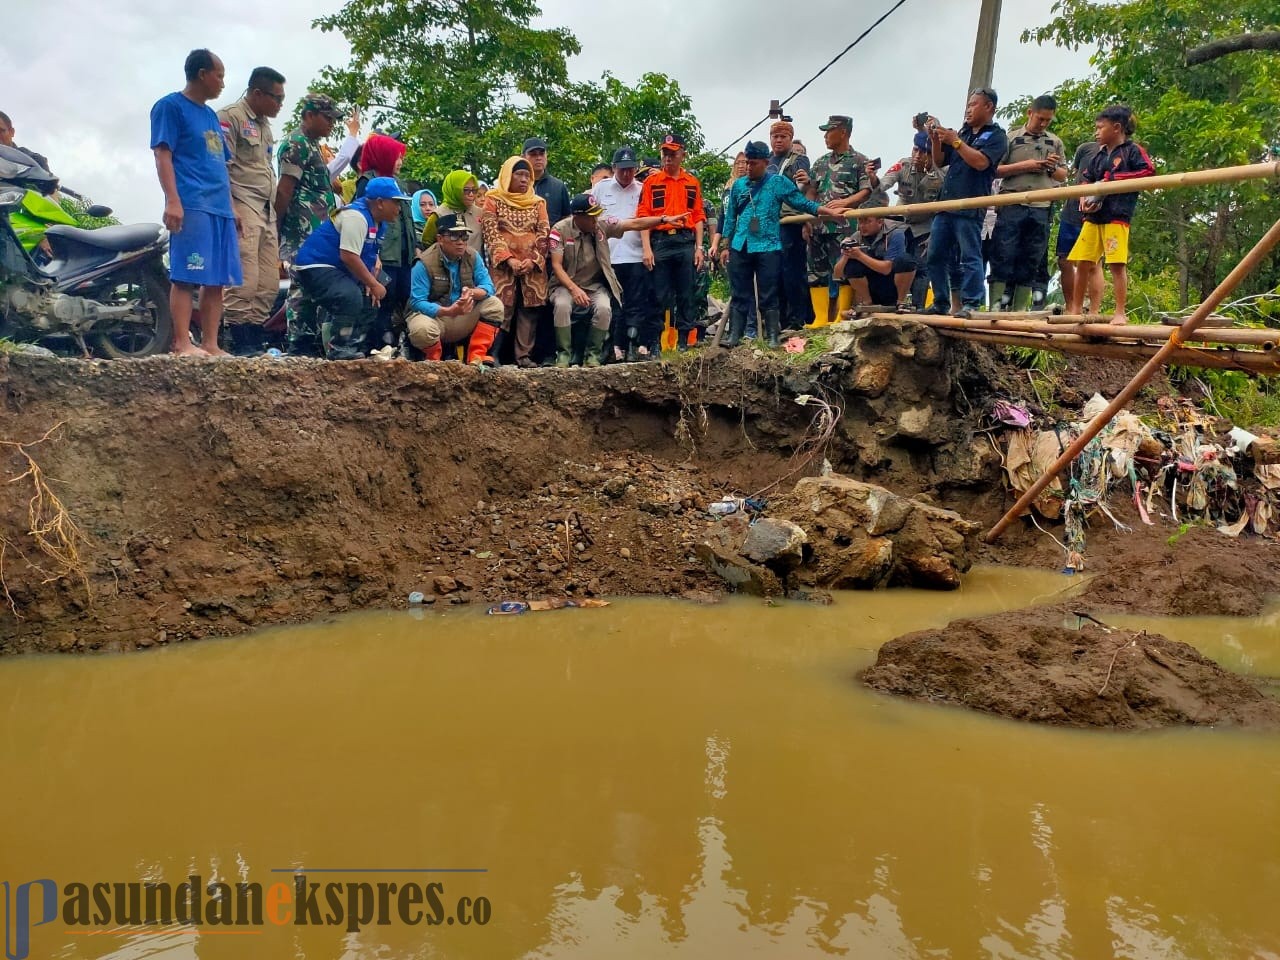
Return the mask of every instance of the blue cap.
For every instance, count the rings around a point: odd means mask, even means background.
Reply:
[[[390,199],[408,201],[413,198],[404,194],[395,179],[391,177],[375,177],[368,181],[364,193],[365,200]]]
[[[922,131],[915,134],[913,140],[913,145],[915,149],[926,151],[931,151],[931,139],[928,133]]]
[[[744,151],[747,160],[767,160],[771,155],[771,149],[760,141],[751,141],[746,144]]]

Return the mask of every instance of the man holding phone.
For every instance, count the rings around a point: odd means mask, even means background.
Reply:
[[[999,208],[992,244],[990,298],[992,310],[1026,311],[1032,306],[1034,282],[1038,271],[1046,263],[1052,216],[1050,201],[1037,202]],[[1003,179],[999,192],[1005,194],[1052,188],[1066,180],[1068,173],[1063,142],[1048,130],[1056,112],[1056,101],[1051,95],[1036,97],[1028,111],[1026,124],[1009,132],[1007,150],[995,174]]]

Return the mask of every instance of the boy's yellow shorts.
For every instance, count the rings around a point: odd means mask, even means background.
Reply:
[[[1096,262],[1103,257],[1107,264],[1127,264],[1129,257],[1129,242],[1130,224],[1113,222],[1104,224],[1085,222],[1082,226],[1081,232],[1070,252],[1067,260],[1076,261]]]

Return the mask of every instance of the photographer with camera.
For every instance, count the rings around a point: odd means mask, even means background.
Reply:
[[[993,121],[998,99],[994,90],[978,87],[970,94],[965,111],[965,123],[959,131],[944,127],[931,117],[927,123],[935,167],[947,167],[940,198],[946,200],[990,196],[997,167],[1009,146],[1005,131]],[[947,314],[950,297],[950,266],[958,249],[962,276],[961,292],[962,306],[957,315],[968,316],[971,311],[982,310],[985,304],[986,289],[981,236],[985,210],[980,208],[939,212],[932,223],[928,268],[935,299],[930,313]]]
[[[854,293],[855,306],[873,304],[887,307],[903,313],[914,312],[910,294],[917,270],[914,238],[910,227],[905,224],[876,217],[863,217],[858,220],[856,233],[840,242],[840,258],[833,269],[836,279],[847,279]]]
[[[913,120],[918,130],[914,138],[911,156],[893,165],[881,180],[885,190],[896,187],[899,207],[935,201],[940,194],[943,182],[943,173],[933,165],[929,134],[923,129],[929,118],[928,113],[920,113]],[[914,214],[904,210],[902,215],[915,240],[917,264],[927,259],[933,214]],[[912,285],[912,296],[917,310],[925,310],[929,283],[927,271],[917,270],[916,278]]]

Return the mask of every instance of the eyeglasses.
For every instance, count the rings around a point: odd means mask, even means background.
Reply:
[[[285,94],[275,94],[265,90],[256,91],[273,100],[279,104],[283,104],[285,98]]]
[[[478,187],[471,186],[467,186],[462,189],[462,192],[464,195],[469,194],[474,194],[478,193]]]
[[[978,95],[985,97],[994,105],[999,101],[995,91],[984,87],[979,87],[973,89],[970,93],[971,96]]]

